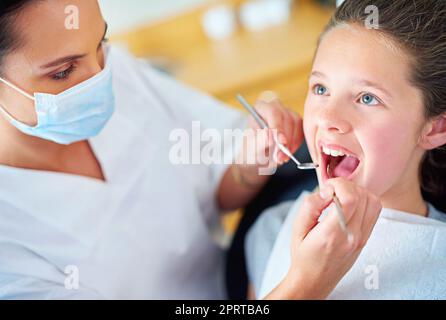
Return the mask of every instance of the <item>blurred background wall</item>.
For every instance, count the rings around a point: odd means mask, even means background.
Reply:
[[[99,0],[104,15],[109,22],[110,20],[110,32],[113,33],[128,31],[135,27],[145,24],[154,20],[162,19],[183,12],[208,1],[210,0],[132,0],[128,1],[116,0]]]
[[[278,93],[286,105],[298,112],[302,112],[307,89],[307,79],[319,35],[328,21],[335,7],[335,0],[133,0],[129,1],[115,0],[100,0],[104,15],[110,26],[111,40],[127,47],[136,55],[147,59],[153,64],[183,81],[220,99],[233,106],[238,107],[235,97],[236,93],[244,93],[252,102],[263,90],[272,90]]]

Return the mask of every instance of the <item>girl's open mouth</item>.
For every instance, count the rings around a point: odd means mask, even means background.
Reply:
[[[349,180],[353,177],[353,175],[356,171],[360,163],[360,161],[358,157],[352,153],[349,152],[342,147],[334,146],[326,147],[328,146],[320,146],[322,164],[321,162],[322,177],[324,181],[331,178],[343,177]]]

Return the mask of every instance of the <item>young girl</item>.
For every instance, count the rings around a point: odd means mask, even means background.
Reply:
[[[337,11],[321,37],[309,82],[309,91],[305,107],[304,131],[311,156],[320,166],[317,172],[320,185],[332,185],[335,190],[348,179],[351,188],[361,186],[379,197],[384,208],[367,244],[359,244],[365,248],[356,263],[328,297],[334,299],[446,299],[446,219],[444,199],[446,192],[446,2],[433,0],[401,0],[397,1],[377,0],[372,3],[379,19],[377,28],[370,24],[370,0],[347,0]],[[283,280],[293,261],[299,260],[299,255],[291,252],[293,224],[304,194],[294,203],[286,203],[272,209],[264,214],[249,233],[246,246],[249,274],[258,298],[263,298]],[[354,211],[347,199],[340,199],[345,211]],[[323,211],[323,216],[337,215],[332,206]],[[265,235],[272,236],[273,241],[265,241]]]

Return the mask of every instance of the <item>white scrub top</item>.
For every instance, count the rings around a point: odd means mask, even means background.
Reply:
[[[107,182],[80,176],[22,169],[0,166],[0,299],[71,299],[225,299],[223,275],[224,253],[212,240],[209,227],[219,215],[214,194],[228,165],[172,165],[169,160],[169,150],[174,143],[168,140],[172,129],[183,128],[190,132],[193,120],[200,120],[202,129],[215,128],[219,130],[244,127],[247,121],[242,114],[173,80],[122,50],[112,47],[110,51],[117,111],[100,135],[89,141],[103,169]],[[76,290],[77,276],[80,284]],[[235,151],[226,156],[233,157]]]

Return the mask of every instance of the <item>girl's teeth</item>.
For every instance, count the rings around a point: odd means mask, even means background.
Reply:
[[[325,155],[330,155],[334,157],[342,156],[346,156],[345,155],[342,151],[334,150],[330,149],[326,147],[323,147],[322,149],[323,153],[327,154]]]
[[[323,153],[327,155],[331,155],[330,149],[329,149],[325,147],[323,147]]]
[[[331,150],[331,156],[336,157],[345,155],[341,152],[336,150]]]

